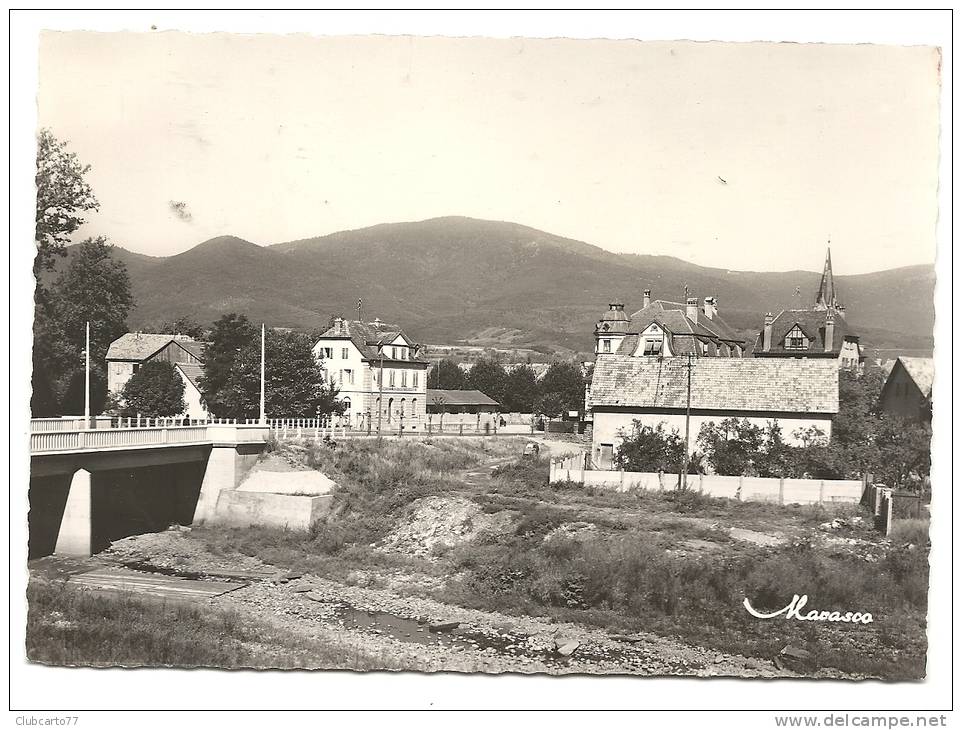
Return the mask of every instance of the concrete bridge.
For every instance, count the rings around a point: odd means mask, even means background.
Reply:
[[[30,447],[31,465],[29,493],[29,558],[52,554],[86,556],[105,548],[111,541],[133,534],[160,530],[172,523],[184,524],[201,523],[213,516],[219,492],[236,488],[265,447],[269,432],[268,425],[222,421],[197,423],[171,419],[132,423],[101,421],[85,424],[82,420],[41,419],[31,423]]]

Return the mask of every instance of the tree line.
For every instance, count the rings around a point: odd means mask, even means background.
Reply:
[[[92,414],[107,412],[123,416],[163,417],[180,415],[186,410],[183,381],[171,363],[155,361],[144,363],[129,379],[119,399],[108,393],[106,359],[109,344],[128,331],[127,318],[134,304],[127,267],[113,255],[113,245],[103,236],[87,238],[77,246],[68,260],[66,247],[74,233],[85,223],[84,212],[99,210],[99,203],[86,178],[91,166],[85,164],[46,128],[38,134],[36,185],[37,192],[34,273],[36,281],[33,332],[31,413],[35,418],[82,414],[85,400],[85,328],[90,322],[90,406]],[[260,415],[260,332],[245,316],[231,312],[205,328],[186,316],[154,327],[156,333],[185,334],[205,343],[205,369],[199,385],[204,403],[214,417],[249,419]],[[292,417],[314,417],[340,411],[337,389],[325,381],[323,372],[312,353],[313,340],[309,334],[279,330],[267,330],[265,346],[266,409]]]
[[[466,371],[451,359],[441,359],[433,368],[428,380],[428,388],[447,390],[478,390],[500,403],[504,412],[536,413],[552,419],[572,410],[583,411],[585,388],[590,379],[590,372],[586,377],[578,363],[559,361],[550,364],[540,381],[529,364],[516,365],[509,372],[495,357],[482,357]]]
[[[696,448],[690,459],[689,471],[721,474],[786,478],[857,479],[870,472],[876,481],[892,486],[920,488],[930,472],[931,424],[904,420],[880,411],[880,397],[886,374],[878,367],[866,366],[861,373],[844,370],[839,373],[839,410],[832,422],[831,439],[820,428],[810,427],[791,434],[797,444],[789,445],[777,420],[760,427],[745,419],[731,418],[704,424],[697,435]],[[678,472],[684,465],[684,440],[676,430],[667,431],[661,423],[654,427],[635,421],[615,455],[615,465],[624,470]]]

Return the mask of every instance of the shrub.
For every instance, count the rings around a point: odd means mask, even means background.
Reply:
[[[893,543],[900,544],[910,544],[918,546],[925,546],[929,544],[929,519],[902,519],[895,521],[889,534],[889,538]]]

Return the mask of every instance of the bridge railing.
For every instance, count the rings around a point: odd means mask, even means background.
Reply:
[[[266,440],[267,427],[233,423],[209,423],[197,425],[96,429],[86,430],[33,432],[30,436],[31,454],[37,454],[63,451],[96,450],[119,448],[136,448],[148,446],[161,446],[171,444],[192,444],[216,441],[256,442]]]
[[[85,418],[70,416],[68,417],[31,419],[30,433],[61,432],[68,432],[84,430],[143,429],[215,425],[257,425],[256,419],[241,420],[237,419],[194,419],[183,417],[151,418],[139,417],[111,417],[105,416],[91,417],[85,426]]]

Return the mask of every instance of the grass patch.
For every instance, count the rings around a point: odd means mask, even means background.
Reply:
[[[619,534],[581,538],[558,536],[545,540],[541,531],[518,533],[506,541],[494,544],[460,546],[449,553],[453,570],[466,576],[437,597],[481,609],[554,616],[609,627],[629,625],[721,650],[770,658],[789,642],[810,649],[823,664],[849,672],[895,679],[918,678],[924,674],[927,560],[923,550],[893,550],[879,563],[866,562],[853,555],[827,554],[808,541],[743,557],[691,556],[665,550],[661,543],[646,532],[632,530]],[[758,611],[784,608],[793,593],[808,594],[810,605],[827,610],[871,611],[877,622],[870,627],[817,624],[781,620],[764,622],[749,616],[740,604],[747,596]]]
[[[895,520],[890,531],[889,538],[893,543],[902,545],[907,544],[918,546],[925,546],[929,545],[929,519],[921,519],[911,518],[911,519]]]
[[[242,615],[236,611],[182,603],[161,603],[123,595],[102,594],[34,581],[27,588],[28,610],[26,637],[26,653],[29,660],[56,665],[79,666],[160,666],[240,668],[337,668],[362,669],[391,668],[390,658],[366,653],[354,646],[329,644],[280,630]]]

